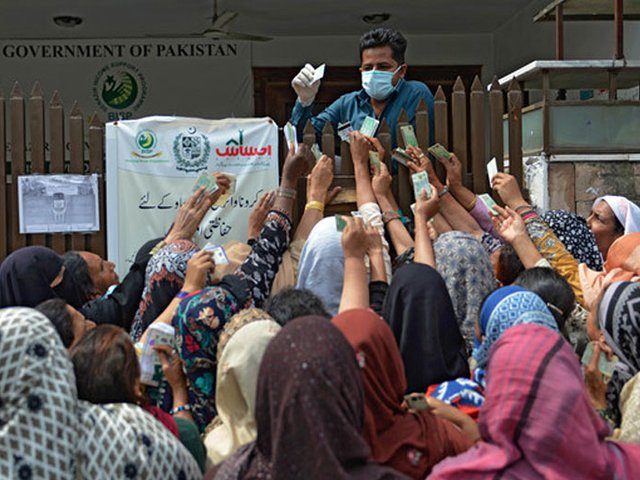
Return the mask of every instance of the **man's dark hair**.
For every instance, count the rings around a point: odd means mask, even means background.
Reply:
[[[92,299],[96,288],[90,276],[87,263],[76,251],[70,251],[63,254],[63,264],[65,268],[65,275],[68,274],[74,279],[80,294],[83,304],[88,302]]]
[[[101,325],[86,333],[71,350],[70,354],[74,367],[78,395],[79,399],[88,401],[95,404],[116,403],[137,403],[140,399],[136,392],[136,383],[140,376],[140,367],[133,343],[127,333],[122,329],[113,325]]]
[[[360,54],[360,58],[362,61],[362,55],[364,50],[372,48],[388,46],[392,49],[392,58],[399,64],[405,64],[405,54],[407,46],[407,42],[401,33],[389,28],[385,28],[381,27],[367,32],[361,36],[359,50]]]
[[[283,326],[295,318],[306,316],[321,316],[330,319],[331,317],[320,299],[309,290],[305,289],[288,288],[281,291],[269,299],[265,305],[265,309],[269,315],[271,315],[276,322]]]
[[[62,299],[56,298],[54,299],[47,300],[37,305],[35,309],[45,315],[50,320],[58,334],[65,348],[69,348],[74,340],[74,336],[71,316],[66,307],[66,302]]]

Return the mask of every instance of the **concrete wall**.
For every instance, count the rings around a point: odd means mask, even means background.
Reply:
[[[548,176],[549,180],[549,208],[553,209],[557,208],[575,211],[579,214],[586,217],[589,213],[593,202],[597,197],[608,194],[621,195],[626,197],[640,205],[640,163],[636,157],[636,161],[625,160],[617,161],[610,160],[597,162],[587,161],[550,163]]]
[[[252,67],[302,66],[307,62],[317,65],[323,63],[338,66],[359,66],[358,46],[359,36],[338,36],[334,37],[288,37],[262,43],[254,42],[252,48]],[[408,35],[407,61],[409,65],[482,65],[483,82],[490,81],[494,73],[493,56],[493,34],[475,34],[473,35]]]
[[[498,76],[502,76],[534,60],[555,59],[555,22],[543,22],[533,23],[533,18],[538,11],[550,2],[546,0],[534,0],[525,8],[493,32],[494,56],[494,66]],[[608,59],[614,56],[613,21],[565,21],[565,59]],[[625,26],[625,57],[629,59],[640,59],[640,21],[626,21]]]

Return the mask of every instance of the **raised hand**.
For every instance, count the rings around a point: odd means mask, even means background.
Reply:
[[[307,199],[309,200],[326,201],[327,193],[334,177],[334,173],[333,160],[329,157],[323,154],[310,173],[307,180]]]
[[[363,258],[366,252],[367,246],[367,237],[362,220],[358,218],[353,218],[349,216],[343,216],[347,224],[342,234],[341,242],[345,258],[351,257],[358,258]]]
[[[377,199],[382,198],[386,196],[391,195],[391,190],[392,178],[385,163],[381,161],[381,167],[379,171],[374,173],[374,175],[372,178],[372,188]]]
[[[298,178],[307,174],[311,170],[314,160],[314,158],[308,146],[304,144],[299,144],[297,150],[290,148],[283,166],[283,178],[286,178],[295,182]]]
[[[307,106],[313,103],[320,86],[320,80],[313,82],[313,78],[315,71],[314,67],[311,64],[307,63],[293,79],[291,83],[292,86],[297,95],[300,102],[303,106]]]
[[[264,223],[269,212],[273,206],[275,199],[275,194],[272,190],[263,194],[251,211],[249,218],[248,231],[248,239],[257,239],[262,229]]]
[[[511,208],[514,209],[522,205],[526,205],[526,201],[524,199],[515,177],[500,171],[492,178],[492,187],[498,194],[504,203]]]
[[[415,211],[416,217],[420,216],[422,218],[429,220],[437,214],[439,210],[439,197],[436,189],[434,185],[431,185],[432,193],[430,198],[427,197],[427,192],[423,189],[420,193],[420,197],[416,199],[416,207]]]
[[[525,223],[519,215],[508,206],[504,209],[497,205],[493,206],[498,213],[497,217],[493,215],[492,220],[494,227],[499,235],[506,241],[512,245],[518,239],[528,235]]]
[[[192,292],[203,289],[206,284],[209,273],[213,272],[215,268],[215,264],[212,256],[212,252],[205,250],[200,250],[188,260],[186,275],[182,290],[188,292]]]

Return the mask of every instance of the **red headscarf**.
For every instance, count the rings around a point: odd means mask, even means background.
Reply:
[[[444,461],[435,467],[430,479],[474,479],[503,477],[517,479],[545,478],[550,479],[578,478],[583,479],[640,478],[640,446],[606,441],[610,429],[603,419],[595,412],[586,393],[578,360],[568,343],[560,336],[546,327],[532,324],[510,327],[493,346],[487,370],[487,395],[480,416],[479,424],[482,440],[466,453]]]
[[[356,359],[362,371],[365,395],[365,411],[364,436],[371,447],[375,461],[393,468],[416,479],[423,479],[435,464],[446,457],[465,451],[472,444],[454,425],[425,411],[417,412],[408,410],[402,404],[407,385],[402,360],[393,333],[384,320],[370,310],[358,309],[341,313],[332,320],[345,336],[356,352]]]

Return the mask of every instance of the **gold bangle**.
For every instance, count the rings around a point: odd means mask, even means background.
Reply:
[[[323,213],[324,211],[325,205],[323,202],[317,201],[310,201],[306,203],[304,211],[305,210],[314,209],[318,210]]]

